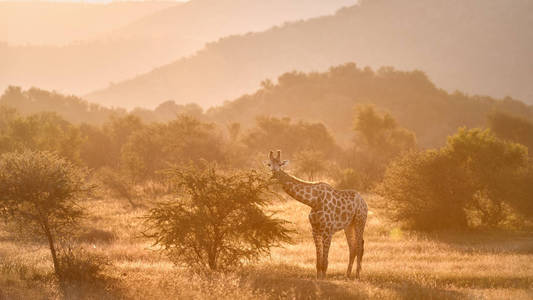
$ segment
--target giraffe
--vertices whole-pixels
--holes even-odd
[[[281,184],[284,191],[296,200],[311,207],[309,218],[316,250],[316,261],[317,279],[325,279],[327,270],[329,249],[333,235],[340,230],[344,229],[349,249],[349,261],[346,273],[346,277],[350,278],[355,257],[357,256],[356,278],[360,279],[361,264],[364,251],[364,243],[363,234],[368,210],[366,202],[355,190],[336,190],[327,183],[319,182],[308,182],[287,174],[282,167],[288,164],[287,160],[281,161],[281,151],[278,149],[276,158],[270,150],[268,165],[273,173],[273,177]]]

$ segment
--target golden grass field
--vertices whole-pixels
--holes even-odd
[[[127,201],[104,199],[91,200],[84,203],[89,209],[91,215],[83,224],[89,229],[83,237],[84,249],[107,256],[111,263],[105,270],[107,277],[71,291],[70,298],[105,299],[276,299],[377,299],[533,299],[533,233],[445,233],[426,235],[404,232],[385,221],[380,211],[373,210],[379,198],[367,196],[370,212],[365,237],[365,251],[361,280],[348,280],[343,277],[349,256],[344,235],[341,231],[335,236],[330,253],[328,276],[326,280],[315,280],[315,252],[307,219],[309,208],[293,200],[279,201],[271,208],[280,211],[279,216],[291,222],[297,232],[294,236],[294,244],[272,250],[272,255],[233,274],[219,275],[209,280],[193,275],[175,267],[161,254],[150,247],[150,242],[141,237],[142,223],[141,217],[147,208],[131,208]],[[16,240],[12,235],[4,231],[0,236],[0,299],[53,299],[61,296],[51,274],[52,264],[45,246]]]

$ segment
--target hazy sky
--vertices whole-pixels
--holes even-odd
[[[126,1],[118,0],[67,0],[0,0],[0,2],[75,2],[96,3],[101,3],[120,2],[124,2]],[[186,2],[190,0],[161,0],[163,1],[167,1]],[[132,1],[130,2],[139,1],[144,1],[142,0],[125,0],[128,1]],[[148,0],[151,1],[155,1],[153,0]]]

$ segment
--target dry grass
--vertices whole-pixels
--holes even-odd
[[[164,257],[150,247],[150,243],[138,235],[142,228],[140,217],[145,213],[146,208],[133,208],[125,201],[100,200],[86,202],[92,215],[85,223],[86,230],[80,239],[86,249],[107,256],[113,264],[105,270],[108,280],[97,286],[90,284],[80,286],[70,298],[181,299],[199,298],[216,299],[300,298],[349,299],[385,298],[390,299],[460,299],[464,298],[495,299],[533,299],[533,233],[441,233],[437,235],[421,235],[402,231],[381,219],[382,212],[373,211],[369,218],[365,240],[366,247],[361,281],[348,280],[343,277],[349,255],[343,233],[336,234],[332,247],[327,280],[314,280],[315,252],[307,220],[308,208],[295,201],[277,203],[273,208],[280,211],[281,216],[292,222],[297,232],[294,244],[274,250],[271,256],[254,265],[245,268],[237,274],[219,276],[210,280],[196,277],[176,268]],[[0,299],[47,299],[62,298],[51,274],[51,263],[46,249],[40,245],[14,240],[10,234],[3,232],[0,236]],[[369,197],[370,208],[376,207],[377,198]]]

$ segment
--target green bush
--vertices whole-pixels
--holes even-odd
[[[504,227],[509,226],[515,215],[522,213],[511,208],[517,206],[517,199],[527,198],[528,190],[524,185],[529,175],[527,149],[522,145],[498,139],[489,130],[471,129],[473,130],[460,129],[457,134],[449,138],[447,145],[441,149],[410,153],[395,161],[388,167],[383,181],[376,190],[385,198],[392,218],[412,228],[424,230],[445,229],[463,229],[475,227]]]
[[[34,114],[35,115],[11,117],[7,121],[2,121],[4,130],[0,130],[0,140],[2,143],[0,150],[4,153],[27,150],[56,152],[59,156],[73,162],[80,163],[80,149],[83,142],[79,128],[66,121],[56,113],[45,112]],[[5,113],[0,112],[0,116]]]
[[[475,225],[486,227],[492,227],[505,226],[509,216],[509,204],[515,201],[514,199],[519,196],[519,192],[523,189],[522,180],[528,171],[529,160],[527,148],[521,144],[497,138],[490,130],[473,129],[469,130],[461,129],[458,133],[449,139],[445,152],[450,156],[455,166],[468,174],[467,181],[471,189],[466,208],[474,211],[480,217],[469,220]]]
[[[500,138],[519,143],[528,147],[530,151],[529,155],[533,155],[533,121],[521,117],[499,112],[493,112],[488,117],[488,127]]]
[[[282,149],[287,156],[291,158],[297,153],[302,151],[309,150],[320,152],[329,157],[337,154],[339,148],[330,132],[325,125],[319,122],[315,123],[305,122],[304,121],[294,122],[288,117],[283,118],[269,117],[258,117],[256,120],[256,126],[249,131],[242,139],[243,143],[249,148],[252,153],[263,153],[265,149]]]
[[[203,159],[210,161],[221,162],[225,160],[224,141],[216,128],[213,124],[202,122],[189,116],[182,115],[167,123],[162,124],[158,123],[147,126],[142,130],[132,133],[121,150],[121,169],[133,183],[144,183],[149,180],[159,180],[158,171],[166,169],[172,164],[182,164],[190,162],[197,162]]]
[[[531,221],[533,218],[533,160],[529,167],[527,172],[519,179],[519,183],[518,188],[516,195],[513,199],[513,201],[509,204],[525,218]]]
[[[58,262],[60,267],[59,280],[59,284],[61,292],[65,299],[85,299],[89,298],[100,299],[115,299],[119,298],[116,279],[106,274],[106,269],[111,266],[110,260],[105,256],[88,251],[81,247],[70,247],[68,246],[60,249],[58,257]]]
[[[470,192],[466,184],[466,174],[458,172],[461,171],[452,167],[450,158],[438,151],[428,151],[424,152],[412,152],[393,162],[387,170],[383,181],[376,190],[386,201],[387,210],[394,221],[400,222],[410,228],[427,230],[440,229],[461,229],[467,226],[466,213],[464,209],[467,198]]]

